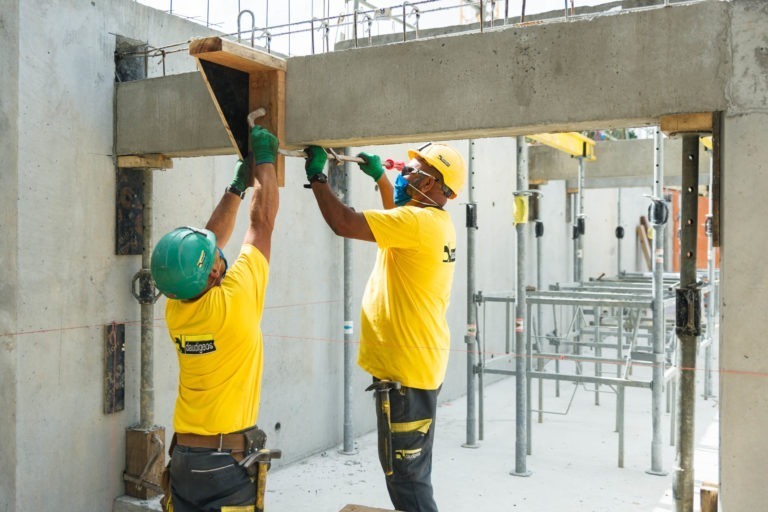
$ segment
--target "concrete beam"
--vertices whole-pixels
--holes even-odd
[[[235,154],[235,149],[225,129],[200,72],[182,74],[116,84],[116,155],[129,155],[160,154],[170,157],[180,157]]]
[[[594,186],[603,179],[605,186],[620,186],[619,183],[632,183],[653,184],[654,158],[653,139],[636,139],[617,141],[602,141],[597,143],[595,149],[596,160],[585,163],[585,177]],[[578,174],[578,161],[566,154],[546,146],[529,147],[529,163],[530,181],[533,183],[552,180],[574,180]],[[664,166],[665,184],[679,183],[682,169],[682,139],[664,139]],[[710,167],[710,154],[700,145],[699,172],[704,179],[703,183],[707,184]]]
[[[443,37],[287,59],[286,144],[297,146],[314,143],[330,146],[349,146],[412,141],[524,135],[552,131],[574,131],[658,124],[658,118],[667,114],[725,110],[729,53],[729,6],[727,2],[706,2],[524,27],[507,27],[484,32]],[[674,44],[665,43],[674,35]]]

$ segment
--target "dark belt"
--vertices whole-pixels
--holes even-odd
[[[187,433],[176,433],[176,444],[183,446],[197,448],[206,448],[220,450],[228,450],[232,452],[244,452],[246,445],[246,436],[242,433],[223,434],[211,435],[202,435]]]

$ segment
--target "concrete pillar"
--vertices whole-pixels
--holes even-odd
[[[765,232],[765,216],[754,212],[764,212],[765,196],[768,185],[768,149],[765,144],[765,127],[768,122],[768,112],[725,118],[722,184],[723,190],[721,217],[722,236],[721,261],[720,401],[720,467],[721,481],[720,494],[723,506],[730,510],[761,510],[765,505],[761,490],[766,466],[763,449],[756,449],[755,443],[764,438],[765,427],[768,423],[768,353],[765,349],[765,334],[768,330],[768,319],[765,315],[765,305],[768,294],[768,274],[765,267],[768,239],[758,234]]]

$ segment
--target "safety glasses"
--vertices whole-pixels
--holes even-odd
[[[428,177],[432,178],[436,181],[441,181],[433,175],[411,166],[407,165],[403,167],[401,172],[405,176],[412,174],[422,175]]]

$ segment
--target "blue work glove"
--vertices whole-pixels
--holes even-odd
[[[265,128],[258,126],[254,126],[250,133],[250,143],[254,161],[254,165],[269,163],[275,164],[278,147],[278,139]]]
[[[358,163],[361,170],[372,178],[376,183],[384,173],[384,169],[381,162],[380,156],[362,152],[356,155],[366,161],[363,163]]]
[[[308,180],[314,176],[323,173],[327,160],[327,155],[324,149],[319,146],[309,146],[304,149],[304,151],[307,155],[305,166],[306,175]]]
[[[234,188],[244,193],[253,183],[253,175],[251,171],[251,167],[242,160],[238,160],[236,164],[233,178],[230,185]]]

